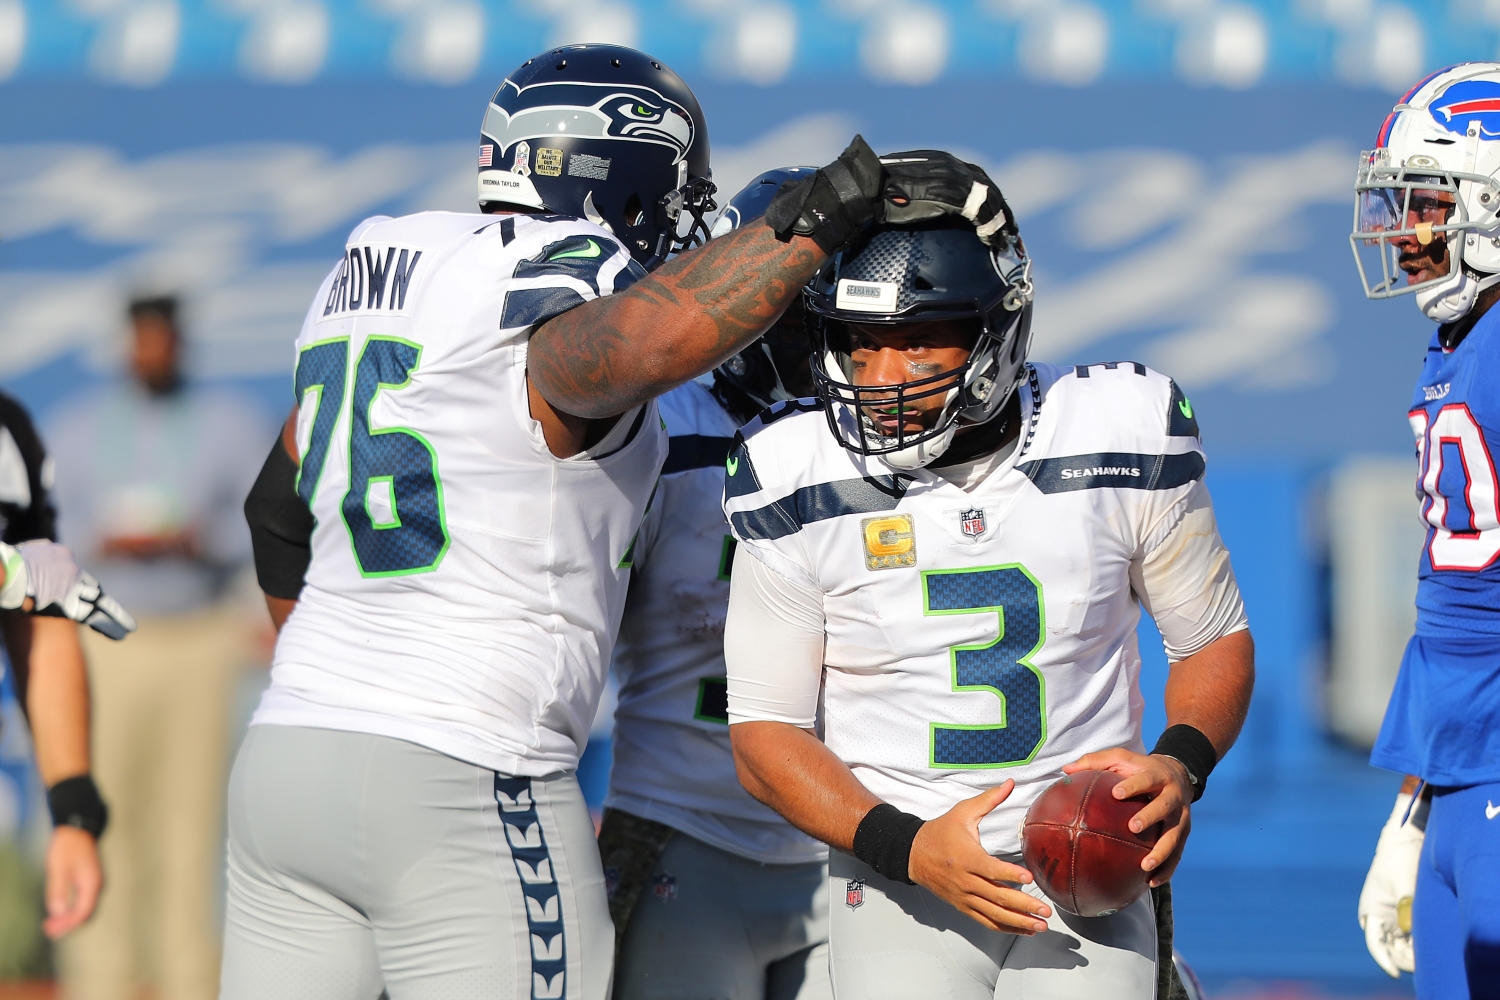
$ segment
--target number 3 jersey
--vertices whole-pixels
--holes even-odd
[[[297,339],[298,491],[315,516],[311,563],[296,607],[279,636],[270,685],[253,722],[351,730],[404,739],[504,774],[539,776],[574,768],[595,712],[625,596],[628,570],[620,565],[640,522],[665,452],[665,435],[653,403],[627,412],[599,445],[567,460],[552,456],[530,411],[525,373],[529,333],[536,324],[600,295],[622,289],[645,274],[604,230],[586,222],[550,216],[487,216],[436,212],[368,220],[353,231],[343,259],[321,286]]]
[[[790,584],[820,595],[824,622],[823,683],[825,742],[872,792],[901,809],[931,820],[977,792],[1014,777],[1017,790],[980,824],[982,842],[992,854],[1019,851],[1018,826],[1032,800],[1071,760],[1113,746],[1143,751],[1136,628],[1143,598],[1159,617],[1193,619],[1164,625],[1163,633],[1189,634],[1209,617],[1218,623],[1194,647],[1244,626],[1243,610],[1201,481],[1205,463],[1191,406],[1169,379],[1140,365],[1124,363],[1071,368],[1031,364],[1021,394],[1021,439],[1014,451],[967,492],[928,468],[906,473],[845,450],[831,435],[820,403],[780,404],[743,429],[744,443],[730,456],[724,503],[744,561],[752,556]],[[731,628],[729,710],[731,721],[804,721],[763,710],[776,665],[757,665]]]

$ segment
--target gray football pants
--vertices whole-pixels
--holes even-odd
[[[404,741],[365,734],[285,726],[252,726],[236,760],[229,789],[228,897],[221,997],[227,1000],[375,1000],[384,989],[393,1000],[605,1000],[613,965],[613,938],[592,822],[572,774],[544,780],[507,777]]]
[[[1153,905],[1149,892],[1113,916],[1093,918],[1076,917],[1054,907],[1048,930],[1029,938],[988,930],[921,887],[892,882],[850,856],[834,851],[830,862],[830,953],[837,1000],[1009,1000],[1155,1000],[1157,981],[1157,942]],[[1034,885],[1025,887],[1031,895],[1042,895]],[[1019,863],[1018,856],[1002,859]]]
[[[827,867],[821,862],[781,865],[763,864],[726,852],[679,832],[672,835],[630,917],[621,948],[614,1000],[832,1000],[827,947],[828,890]]]

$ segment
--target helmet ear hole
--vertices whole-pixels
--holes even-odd
[[[624,222],[631,227],[639,226],[644,220],[644,213],[641,200],[637,193],[632,193],[626,200],[623,210]]]

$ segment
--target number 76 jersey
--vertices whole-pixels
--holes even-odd
[[[615,239],[591,223],[551,216],[490,216],[432,212],[362,223],[349,238],[343,260],[324,282],[297,338],[298,492],[315,516],[311,561],[297,605],[278,638],[269,688],[252,722],[356,731],[402,739],[506,775],[537,776],[575,768],[602,690],[629,577],[622,560],[640,523],[666,450],[665,432],[651,402],[623,415],[600,443],[571,459],[554,458],[529,410],[525,365],[533,326],[597,296],[622,289],[644,274]]]
[[[1445,351],[1434,333],[1409,415],[1419,462],[1417,490],[1428,532],[1419,568],[1417,633],[1427,635],[1500,634],[1500,487],[1494,457],[1500,450],[1500,309],[1484,314],[1454,351]]]
[[[1019,851],[1018,827],[1028,805],[1066,764],[1089,752],[1120,746],[1142,751],[1137,592],[1141,562],[1171,531],[1206,468],[1191,407],[1169,379],[1140,365],[1126,363],[1069,368],[1032,364],[1022,389],[1022,444],[969,493],[925,468],[907,473],[845,450],[830,434],[822,407],[809,401],[778,405],[743,429],[744,442],[729,458],[725,507],[741,550],[805,589],[821,593],[825,620],[823,713],[826,743],[872,792],[901,809],[931,820],[977,792],[1014,777],[1017,790],[980,824],[981,841],[991,853]]]

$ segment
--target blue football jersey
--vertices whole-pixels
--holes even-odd
[[[1420,557],[1417,633],[1438,638],[1479,634],[1500,637],[1500,502],[1494,455],[1500,454],[1500,309],[1484,315],[1454,351],[1445,351],[1434,334],[1408,416],[1416,441],[1421,514],[1428,525],[1428,538]]]
[[[1465,785],[1500,779],[1500,510],[1500,489],[1493,455],[1500,453],[1500,309],[1482,316],[1455,350],[1445,351],[1434,333],[1409,414],[1418,457],[1417,491],[1428,530],[1420,560],[1416,634],[1407,649],[1370,762],[1376,766],[1413,774],[1439,785]]]

